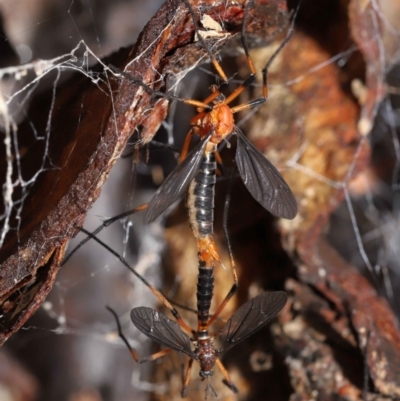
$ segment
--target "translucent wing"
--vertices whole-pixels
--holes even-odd
[[[240,175],[250,193],[264,208],[276,216],[288,219],[293,219],[297,213],[297,203],[290,189],[278,171],[248,139],[243,134],[237,127],[235,131],[238,137],[236,159]]]
[[[198,143],[182,162],[175,168],[158,189],[152,199],[149,203],[144,215],[144,219],[147,224],[153,221],[177,200],[181,197],[198,171],[205,149],[211,135],[211,133]]]
[[[227,322],[220,332],[220,336],[222,344],[222,349],[218,352],[221,354],[226,351],[265,326],[270,320],[276,316],[286,303],[287,299],[286,293],[281,291],[276,292],[266,292],[248,301],[237,310]]]
[[[169,319],[162,314],[148,307],[138,307],[131,310],[131,319],[134,325],[143,333],[156,342],[167,347],[186,354],[192,358],[198,359],[191,349],[190,340],[188,336],[184,333],[182,331],[177,323]]]

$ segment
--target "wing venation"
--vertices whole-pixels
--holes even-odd
[[[238,139],[237,143],[236,160],[241,178],[249,191],[256,200],[267,210],[279,217],[289,219],[293,219],[297,213],[297,203],[293,194],[279,172],[249,140],[244,135],[237,127],[235,130]]]
[[[168,176],[158,189],[149,203],[144,215],[144,221],[148,223],[152,222],[166,210],[170,206],[184,194],[190,183],[194,178],[199,168],[207,144],[211,135],[211,133],[199,142],[186,157]]]
[[[179,325],[162,314],[148,307],[138,307],[131,310],[131,319],[134,325],[144,334],[156,342],[167,347],[186,354],[193,359],[198,359],[191,349],[190,338],[181,329]]]
[[[286,293],[281,291],[275,292],[266,292],[259,295],[244,304],[234,313],[221,330],[220,335],[222,347],[218,354],[221,354],[253,334],[255,332],[259,330],[278,314],[278,313],[286,303],[287,299]]]

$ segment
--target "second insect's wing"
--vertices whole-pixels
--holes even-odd
[[[235,130],[238,139],[237,144],[236,160],[241,178],[249,191],[256,200],[267,210],[279,217],[289,219],[293,219],[297,213],[297,203],[290,189],[278,171],[264,156],[243,134],[237,127]]]
[[[189,337],[184,333],[182,331],[177,323],[169,319],[162,314],[148,307],[138,307],[131,310],[131,319],[134,325],[143,333],[156,342],[167,347],[186,354],[192,358],[197,359],[191,348]]]
[[[243,304],[231,317],[222,329],[220,336],[222,344],[222,349],[218,352],[221,354],[262,328],[265,325],[273,318],[276,316],[286,303],[287,299],[286,293],[281,291],[275,292],[265,292]]]
[[[210,138],[211,134],[210,134],[199,142],[181,163],[175,168],[158,189],[149,203],[144,215],[144,219],[146,223],[152,222],[177,200],[181,197],[198,171],[206,146]]]

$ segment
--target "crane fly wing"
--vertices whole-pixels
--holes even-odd
[[[198,143],[181,163],[175,168],[158,189],[149,203],[144,215],[144,219],[147,224],[153,221],[178,199],[186,190],[198,171],[206,146],[211,136],[211,133]]]
[[[286,293],[281,291],[276,292],[266,292],[250,300],[244,304],[234,313],[221,330],[220,335],[222,346],[221,350],[218,353],[221,354],[253,334],[267,324],[270,320],[276,316],[286,303],[287,299]]]
[[[293,219],[297,213],[297,203],[293,194],[279,172],[249,140],[244,135],[236,126],[235,131],[238,139],[237,143],[236,160],[241,178],[249,191],[256,200],[267,210],[279,217],[289,219]]]
[[[184,333],[182,331],[177,323],[169,319],[162,314],[148,307],[138,307],[131,310],[131,319],[134,325],[144,334],[156,342],[167,347],[186,354],[193,359],[197,359],[191,348],[189,337]]]

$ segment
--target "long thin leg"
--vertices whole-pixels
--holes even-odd
[[[230,259],[233,277],[234,283],[230,290],[223,301],[210,319],[207,323],[207,325],[211,325],[216,319],[236,292],[238,288],[238,279],[234,261],[231,243],[229,239],[229,235],[227,226],[229,206],[230,202],[233,185],[234,177],[235,177],[237,168],[235,167],[233,171],[231,176],[229,185],[225,200],[224,210],[223,217],[223,229],[227,244],[228,251]]]
[[[106,309],[110,311],[113,315],[116,321],[119,336],[123,341],[129,350],[131,355],[136,362],[141,364],[142,363],[155,360],[167,354],[173,350],[170,349],[165,349],[159,352],[153,354],[144,358],[140,358],[135,350],[131,346],[122,331],[122,328],[120,323],[119,318],[115,311],[110,307],[106,305]]]
[[[236,292],[238,288],[238,282],[236,274],[234,272],[235,282],[228,293],[225,298],[220,305],[211,318],[207,321],[206,326],[210,325],[214,322],[230,300]]]
[[[262,97],[252,100],[247,103],[231,108],[232,113],[236,113],[245,109],[250,108],[263,103],[267,101],[268,95],[267,76],[267,72],[270,66],[276,57],[289,41],[294,33],[294,24],[299,8],[300,2],[299,2],[294,14],[285,39],[275,51],[262,71],[263,85],[263,93]],[[250,71],[251,72],[248,78],[229,96],[227,98],[224,103],[228,104],[237,97],[250,85],[254,82],[256,72],[251,58],[249,52],[248,45],[245,38],[245,29],[248,17],[249,10],[254,1],[250,0],[246,6],[242,29],[241,40],[242,44]]]
[[[190,379],[193,362],[193,359],[190,359],[187,367],[184,379],[181,395],[182,398],[186,398],[188,390],[188,386]]]
[[[159,91],[153,89],[148,85],[144,83],[139,79],[135,77],[131,74],[124,71],[110,64],[109,69],[115,73],[120,75],[126,78],[133,83],[142,87],[148,92],[152,95],[164,98],[171,101],[177,100],[190,105],[208,110],[212,108],[203,102],[192,99],[186,99],[182,98]]]
[[[247,4],[245,8],[245,13],[243,21],[242,30],[242,43],[244,43],[244,48],[250,69],[251,73],[249,77],[245,80],[243,84],[238,87],[224,102],[225,104],[229,103],[237,97],[250,85],[254,82],[255,76],[255,69],[251,59],[248,53],[248,47],[245,42],[244,35],[249,12],[249,9],[254,2],[250,0]],[[196,19],[195,15],[191,6],[187,0],[183,0],[187,7],[192,19],[194,26],[195,30],[203,48],[207,51],[210,59],[216,71],[223,81],[223,84],[227,84],[228,80],[226,75],[221,66],[212,52],[206,44],[202,36],[198,31]],[[217,91],[209,96],[204,102],[206,104],[213,100],[221,93],[218,89]]]
[[[169,150],[174,153],[177,154],[178,154],[182,151],[179,149],[171,145],[153,140],[151,140],[148,144],[155,147],[154,149],[152,148],[151,150],[155,150],[159,149],[166,150],[164,149]]]
[[[238,389],[237,388],[233,383],[229,376],[228,372],[227,371],[219,359],[216,359],[216,364],[221,371],[224,377],[223,383],[226,385],[236,394],[238,393]]]
[[[179,155],[181,151],[177,148],[171,145],[152,140],[147,143],[141,148],[139,146],[141,145],[140,141],[139,141],[132,145],[130,145],[134,147],[134,150],[120,156],[120,158],[124,159],[129,158],[133,156],[134,158],[134,164],[137,165],[140,159],[139,155],[136,154],[144,150],[146,153],[144,160],[148,161],[148,154],[149,150],[155,151],[168,149],[168,150]]]
[[[144,211],[147,208],[148,204],[144,204],[142,205],[106,220],[91,233],[94,237],[95,236],[106,227],[107,227],[116,221],[121,219],[132,215],[138,212]],[[67,262],[73,255],[78,250],[89,241],[93,237],[89,236],[83,240],[66,256],[61,265],[65,265]],[[80,228],[78,227],[79,230],[85,232]]]
[[[183,0],[191,16],[194,26],[195,31],[200,42],[202,46],[207,52],[212,63],[219,76],[220,76],[224,83],[228,81],[227,77],[222,68],[216,59],[214,55],[206,44],[203,37],[201,35],[198,30],[197,24],[196,17],[191,6],[188,1],[189,0]]]
[[[299,0],[295,11],[291,20],[291,23],[289,28],[285,39],[275,51],[271,57],[262,71],[263,79],[263,96],[266,98],[268,94],[267,83],[267,72],[270,66],[276,57],[280,52],[287,44],[293,35],[294,33],[294,26],[295,22],[300,6],[301,0]]]
[[[83,232],[89,236],[101,245],[111,253],[118,258],[120,262],[132,272],[143,284],[147,286],[154,295],[169,309],[171,313],[174,317],[179,325],[185,330],[190,333],[194,334],[194,331],[184,322],[179,313],[170,303],[162,293],[161,293],[154,287],[142,276],[133,268],[129,264],[125,259],[109,246],[102,241],[94,235],[88,231],[83,228],[78,229]]]
[[[182,148],[179,159],[179,163],[181,163],[185,158],[188,152],[191,140],[193,136],[193,129],[190,129],[190,130],[186,136],[183,147]]]
[[[244,90],[254,82],[256,75],[256,71],[248,50],[248,46],[245,37],[246,27],[250,8],[253,4],[253,0],[249,0],[245,8],[245,10],[242,27],[241,38],[242,45],[245,53],[248,65],[250,70],[250,74],[246,80],[240,85],[225,99],[224,104],[228,104],[238,97]]]

